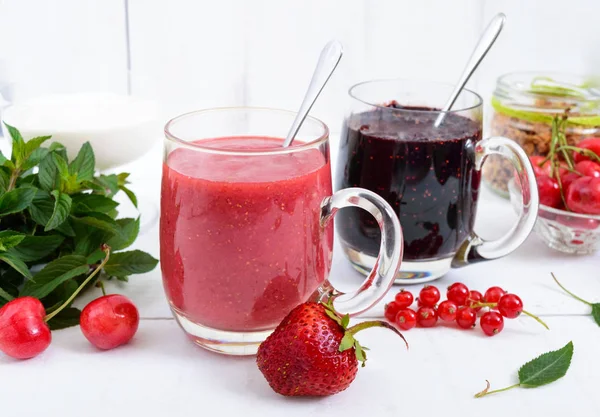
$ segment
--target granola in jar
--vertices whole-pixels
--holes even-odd
[[[575,145],[585,138],[592,136],[600,136],[600,89],[580,77],[563,74],[522,72],[503,75],[498,79],[491,103],[493,109],[489,126],[491,135],[506,137],[516,141],[528,155],[547,155],[549,149],[552,133],[551,127],[553,116],[567,113],[568,119],[565,129],[565,134],[569,144]],[[498,194],[508,197],[508,182],[514,175],[512,164],[507,160],[499,156],[490,156],[483,168],[483,180]]]

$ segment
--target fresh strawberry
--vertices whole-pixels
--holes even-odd
[[[326,305],[308,301],[296,307],[287,315],[271,335],[260,345],[257,356],[257,365],[274,391],[285,396],[324,396],[338,393],[346,389],[356,377],[359,359],[363,365],[366,360],[365,350],[354,337],[357,331],[376,326],[390,328],[404,339],[401,333],[388,323],[381,321],[362,322],[348,329],[349,316],[339,317],[334,311],[331,304]]]

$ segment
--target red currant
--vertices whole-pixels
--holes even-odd
[[[440,292],[435,286],[426,286],[419,292],[419,299],[422,305],[428,307],[433,307],[437,304],[441,297]]]
[[[465,329],[469,329],[474,328],[477,319],[477,315],[474,309],[469,307],[463,306],[458,309],[456,316],[456,321],[459,327]]]
[[[494,311],[490,311],[483,314],[480,319],[480,325],[484,333],[489,336],[493,336],[497,334],[503,330],[504,325],[504,321],[502,315]]]
[[[495,287],[490,287],[485,293],[483,299],[484,303],[498,303],[500,299],[506,292],[505,290],[497,286],[493,286]]]
[[[395,301],[401,309],[405,309],[411,306],[414,300],[412,293],[403,289],[398,293],[397,293],[395,297]]]
[[[461,283],[455,283],[448,287],[447,295],[447,299],[454,302],[458,306],[462,306],[466,304],[469,296],[469,290],[467,286]]]
[[[506,294],[501,297],[497,307],[500,313],[503,316],[507,318],[514,318],[518,317],[523,310],[523,303],[521,299],[517,295],[513,294]]]
[[[399,311],[396,317],[396,323],[398,327],[402,330],[409,330],[415,327],[417,323],[417,316],[415,312],[411,309],[406,308]]]
[[[473,308],[476,312],[480,311],[482,307],[473,307],[474,304],[482,302],[483,298],[483,296],[480,292],[475,290],[471,290],[468,299],[468,301],[467,305]]]
[[[390,323],[394,323],[397,315],[399,311],[401,308],[399,304],[395,301],[392,301],[386,305],[384,313],[385,317]]]
[[[444,321],[451,322],[455,321],[458,308],[455,303],[449,300],[446,300],[439,304],[437,312],[438,313],[438,317]]]
[[[431,307],[420,307],[417,312],[417,324],[421,327],[432,327],[436,324],[437,320],[437,314],[435,309]]]

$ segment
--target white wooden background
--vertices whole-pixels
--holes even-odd
[[[133,93],[159,99],[165,118],[197,108],[230,105],[257,105],[294,108],[298,105],[321,47],[326,40],[335,37],[343,42],[346,52],[341,65],[313,112],[337,131],[348,104],[346,90],[356,81],[380,77],[402,77],[448,81],[456,79],[482,28],[495,13],[502,11],[508,16],[507,26],[499,41],[478,72],[471,86],[488,97],[499,74],[515,70],[556,70],[588,74],[600,72],[598,17],[600,13],[600,0],[308,0],[296,1],[262,0],[128,0],[131,61],[131,83]],[[126,93],[128,73],[125,0],[0,0],[0,83],[12,82],[15,101],[46,93],[103,90]]]

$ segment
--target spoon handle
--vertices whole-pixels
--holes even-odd
[[[438,116],[435,122],[434,126],[439,127],[445,117],[447,112],[451,109],[462,90],[471,76],[496,40],[503,27],[506,17],[503,13],[498,13],[491,21],[481,36],[469,59],[465,68],[449,99],[446,103],[442,111]]]
[[[290,146],[313,105],[337,66],[343,54],[343,48],[340,42],[336,40],[332,40],[326,44],[321,53],[307,91],[294,121],[288,133],[285,141],[283,147]]]

